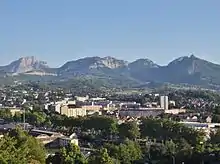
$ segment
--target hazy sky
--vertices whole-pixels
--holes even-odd
[[[220,0],[0,0],[0,65],[5,64],[22,56],[35,56],[39,59],[48,61],[50,66],[58,66],[62,64],[66,61],[76,59],[87,56],[111,56],[130,61],[140,58],[148,58],[160,64],[166,64],[173,59],[180,56],[190,55],[192,53],[199,57],[215,62],[220,63]]]

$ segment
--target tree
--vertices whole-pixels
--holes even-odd
[[[139,126],[138,128],[137,122],[127,122],[129,123],[124,123],[120,125],[119,126],[119,136],[123,139],[127,138],[132,140],[136,139],[140,137]]]
[[[77,128],[82,127],[83,124],[84,126],[84,122],[86,118],[80,117],[76,118],[70,118],[70,126],[73,128]]]
[[[219,115],[220,115],[220,106],[216,106],[214,109],[213,113]]]
[[[118,133],[117,123],[116,119],[110,117],[96,116],[92,116],[94,117],[90,117],[84,120],[83,125],[84,129],[89,129],[89,130],[93,129],[97,131],[101,131],[104,137],[105,136],[110,136]]]
[[[180,139],[180,140],[177,144],[177,149],[179,154],[184,157],[188,156],[189,158],[191,156],[193,152],[192,153],[193,150],[191,145],[184,139]]]
[[[65,116],[64,116],[57,114],[52,114],[51,117],[51,121],[54,127],[58,127],[63,126],[63,124]]]
[[[126,140],[125,142],[117,146],[118,145],[106,145],[106,147],[109,151],[110,156],[124,164],[130,164],[141,159],[142,157],[142,152],[140,147],[138,143],[135,142],[130,140]]]
[[[176,154],[177,148],[176,144],[171,140],[169,141],[165,141],[165,143],[166,151],[168,155],[172,155]]]
[[[42,112],[36,111],[32,111],[30,112],[28,111],[25,113],[26,117],[26,121],[31,124],[36,126],[40,126],[45,124],[44,123],[48,120],[46,120],[46,114]]]
[[[174,163],[176,159],[175,160],[176,157],[175,156],[177,151],[177,147],[175,143],[171,140],[172,141],[165,141],[165,145],[164,143],[166,150],[166,154],[169,158],[170,156],[170,160],[171,158],[173,163]]]
[[[27,161],[25,159],[27,155],[27,150],[26,148],[22,146],[23,147],[15,147],[18,141],[13,138],[12,138],[8,136],[4,136],[4,137],[0,139],[0,163],[6,164],[9,163],[15,164],[18,163],[18,164],[27,163]]]
[[[0,139],[0,163],[20,164],[34,163],[38,164],[45,163],[45,155],[46,155],[44,147],[34,138],[30,136],[25,132],[19,129],[16,129],[12,131],[7,135]]]
[[[110,157],[107,151],[108,150],[104,148],[103,147],[100,151],[90,158],[89,163],[94,164],[114,164],[114,160]]]
[[[143,117],[142,122],[140,126],[141,137],[144,138],[149,137],[147,138],[154,139],[159,139],[161,135],[165,135],[162,133],[161,134],[162,129],[161,125],[161,121],[159,120],[148,118],[144,118]]]
[[[195,146],[199,144],[200,143],[204,142],[205,134],[203,131],[198,131],[192,128],[186,126],[182,124],[168,120],[159,119],[143,118],[140,127],[141,136],[144,138],[149,137],[147,138],[154,139],[155,139],[159,141],[163,141],[170,140],[177,141],[181,139],[185,139],[187,142],[193,146]]]
[[[215,123],[220,123],[220,115],[218,114],[214,114],[212,118],[212,122]]]
[[[52,155],[48,156],[48,158],[46,160],[46,164],[62,164],[62,161],[60,153],[55,153],[55,154],[53,157]]]
[[[62,162],[60,163],[65,164],[86,164],[87,162],[86,158],[83,155],[80,151],[79,147],[73,144],[71,144],[66,148],[62,148],[61,151],[60,155],[62,160]]]
[[[1,109],[0,112],[0,118],[1,118],[7,121],[12,121],[13,118],[11,113],[9,109]]]
[[[160,160],[162,161],[164,157],[164,155],[165,157],[167,153],[166,149],[167,150],[164,144],[158,143],[152,143],[150,147],[150,153],[149,151],[151,159],[152,160]]]
[[[219,129],[214,133],[215,132],[211,133],[210,139],[210,142],[213,144],[219,144],[220,142],[220,129]]]
[[[15,122],[21,122],[22,120],[22,114],[19,112],[15,112],[15,116],[14,114],[13,119]]]

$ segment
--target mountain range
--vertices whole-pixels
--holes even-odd
[[[46,62],[38,60],[34,57],[24,57],[17,60],[5,66],[0,66],[0,74],[8,76],[17,76],[26,75],[30,76],[35,75],[42,77],[43,76],[52,76],[57,78],[61,80],[70,79],[87,76],[99,78],[107,80],[116,81],[120,81],[126,83],[129,81],[133,81],[137,84],[143,84],[149,82],[158,82],[163,83],[165,82],[177,84],[183,83],[197,85],[220,85],[220,65],[212,63],[208,61],[199,58],[193,55],[189,56],[186,56],[176,59],[165,66],[161,66],[148,59],[139,59],[133,62],[129,62],[122,60],[117,59],[109,56],[104,58],[98,57],[88,57],[72,61],[68,61],[62,66],[58,68],[50,68]]]

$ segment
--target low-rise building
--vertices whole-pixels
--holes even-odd
[[[103,108],[102,107],[101,105],[86,105],[82,106],[82,108],[88,111],[99,111]]]
[[[176,102],[171,100],[170,102],[169,100],[169,105],[176,106]]]
[[[78,107],[75,105],[65,105],[61,106],[60,110],[60,114],[63,115],[65,115],[69,117],[85,116],[87,115],[86,110],[86,109],[79,107]]]
[[[74,132],[71,136],[67,137],[66,136],[62,137],[59,138],[59,146],[61,147],[65,147],[69,145],[69,144],[73,144],[78,146],[79,145],[79,141],[75,133]]]
[[[77,101],[84,102],[88,100],[89,100],[89,96],[88,95],[84,97],[77,96],[75,97]]]
[[[52,111],[59,113],[61,113],[60,108],[61,110],[61,104],[53,104],[51,105],[50,105],[49,109]]]
[[[106,100],[106,98],[98,97],[94,98],[90,98],[90,101],[102,101]]]
[[[211,123],[212,121],[212,117],[208,116],[208,118],[207,116],[205,120],[207,123]]]
[[[38,140],[45,145],[52,142],[58,138],[61,137],[65,136],[59,133],[47,131],[35,129],[33,129],[28,133],[37,139]]]
[[[49,105],[48,109],[49,109],[58,113],[61,113],[61,107],[67,105],[75,105],[76,103],[76,101],[66,100],[61,100],[63,101],[58,101],[53,103]]]
[[[29,134],[36,138],[38,140],[46,146],[44,147],[51,148],[56,148],[65,147],[69,145],[70,144],[74,144],[78,146],[78,139],[75,133],[68,137],[63,135],[63,134],[55,132],[53,132],[47,131],[34,129],[30,131]]]
[[[150,108],[148,109],[131,109],[123,110],[119,110],[119,116],[122,117],[127,117],[127,116],[136,118],[139,117],[155,117],[165,112],[164,111],[164,110],[159,108],[153,109],[154,108]]]
[[[164,111],[166,112],[164,113],[176,115],[182,113],[186,113],[186,109],[169,109]]]

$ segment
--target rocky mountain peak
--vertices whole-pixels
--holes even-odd
[[[28,57],[30,56],[26,57],[23,57],[18,60],[19,63],[20,61],[19,65],[20,63],[20,66],[24,67],[28,67],[33,65],[38,62],[36,58],[33,56]]]
[[[160,66],[154,63],[154,62],[150,60],[145,58],[146,59],[139,59],[129,64],[130,67],[140,68],[138,67],[143,68],[157,68]]]
[[[191,54],[190,58],[193,59],[198,58],[193,54]]]
[[[102,57],[101,61],[104,66],[110,68],[110,69],[114,69],[126,66],[127,64],[127,62],[123,60],[119,60],[115,58],[108,56],[103,58]]]
[[[169,65],[177,64],[185,62],[188,62],[196,60],[203,60],[198,58],[193,54],[189,56],[183,56],[176,59],[169,63]]]
[[[38,70],[42,70],[46,68],[50,68],[48,67],[46,62],[37,60],[34,56],[26,56],[28,57],[23,57],[15,61],[14,61],[10,64],[4,67],[5,71],[13,73],[24,73],[30,71]]]

